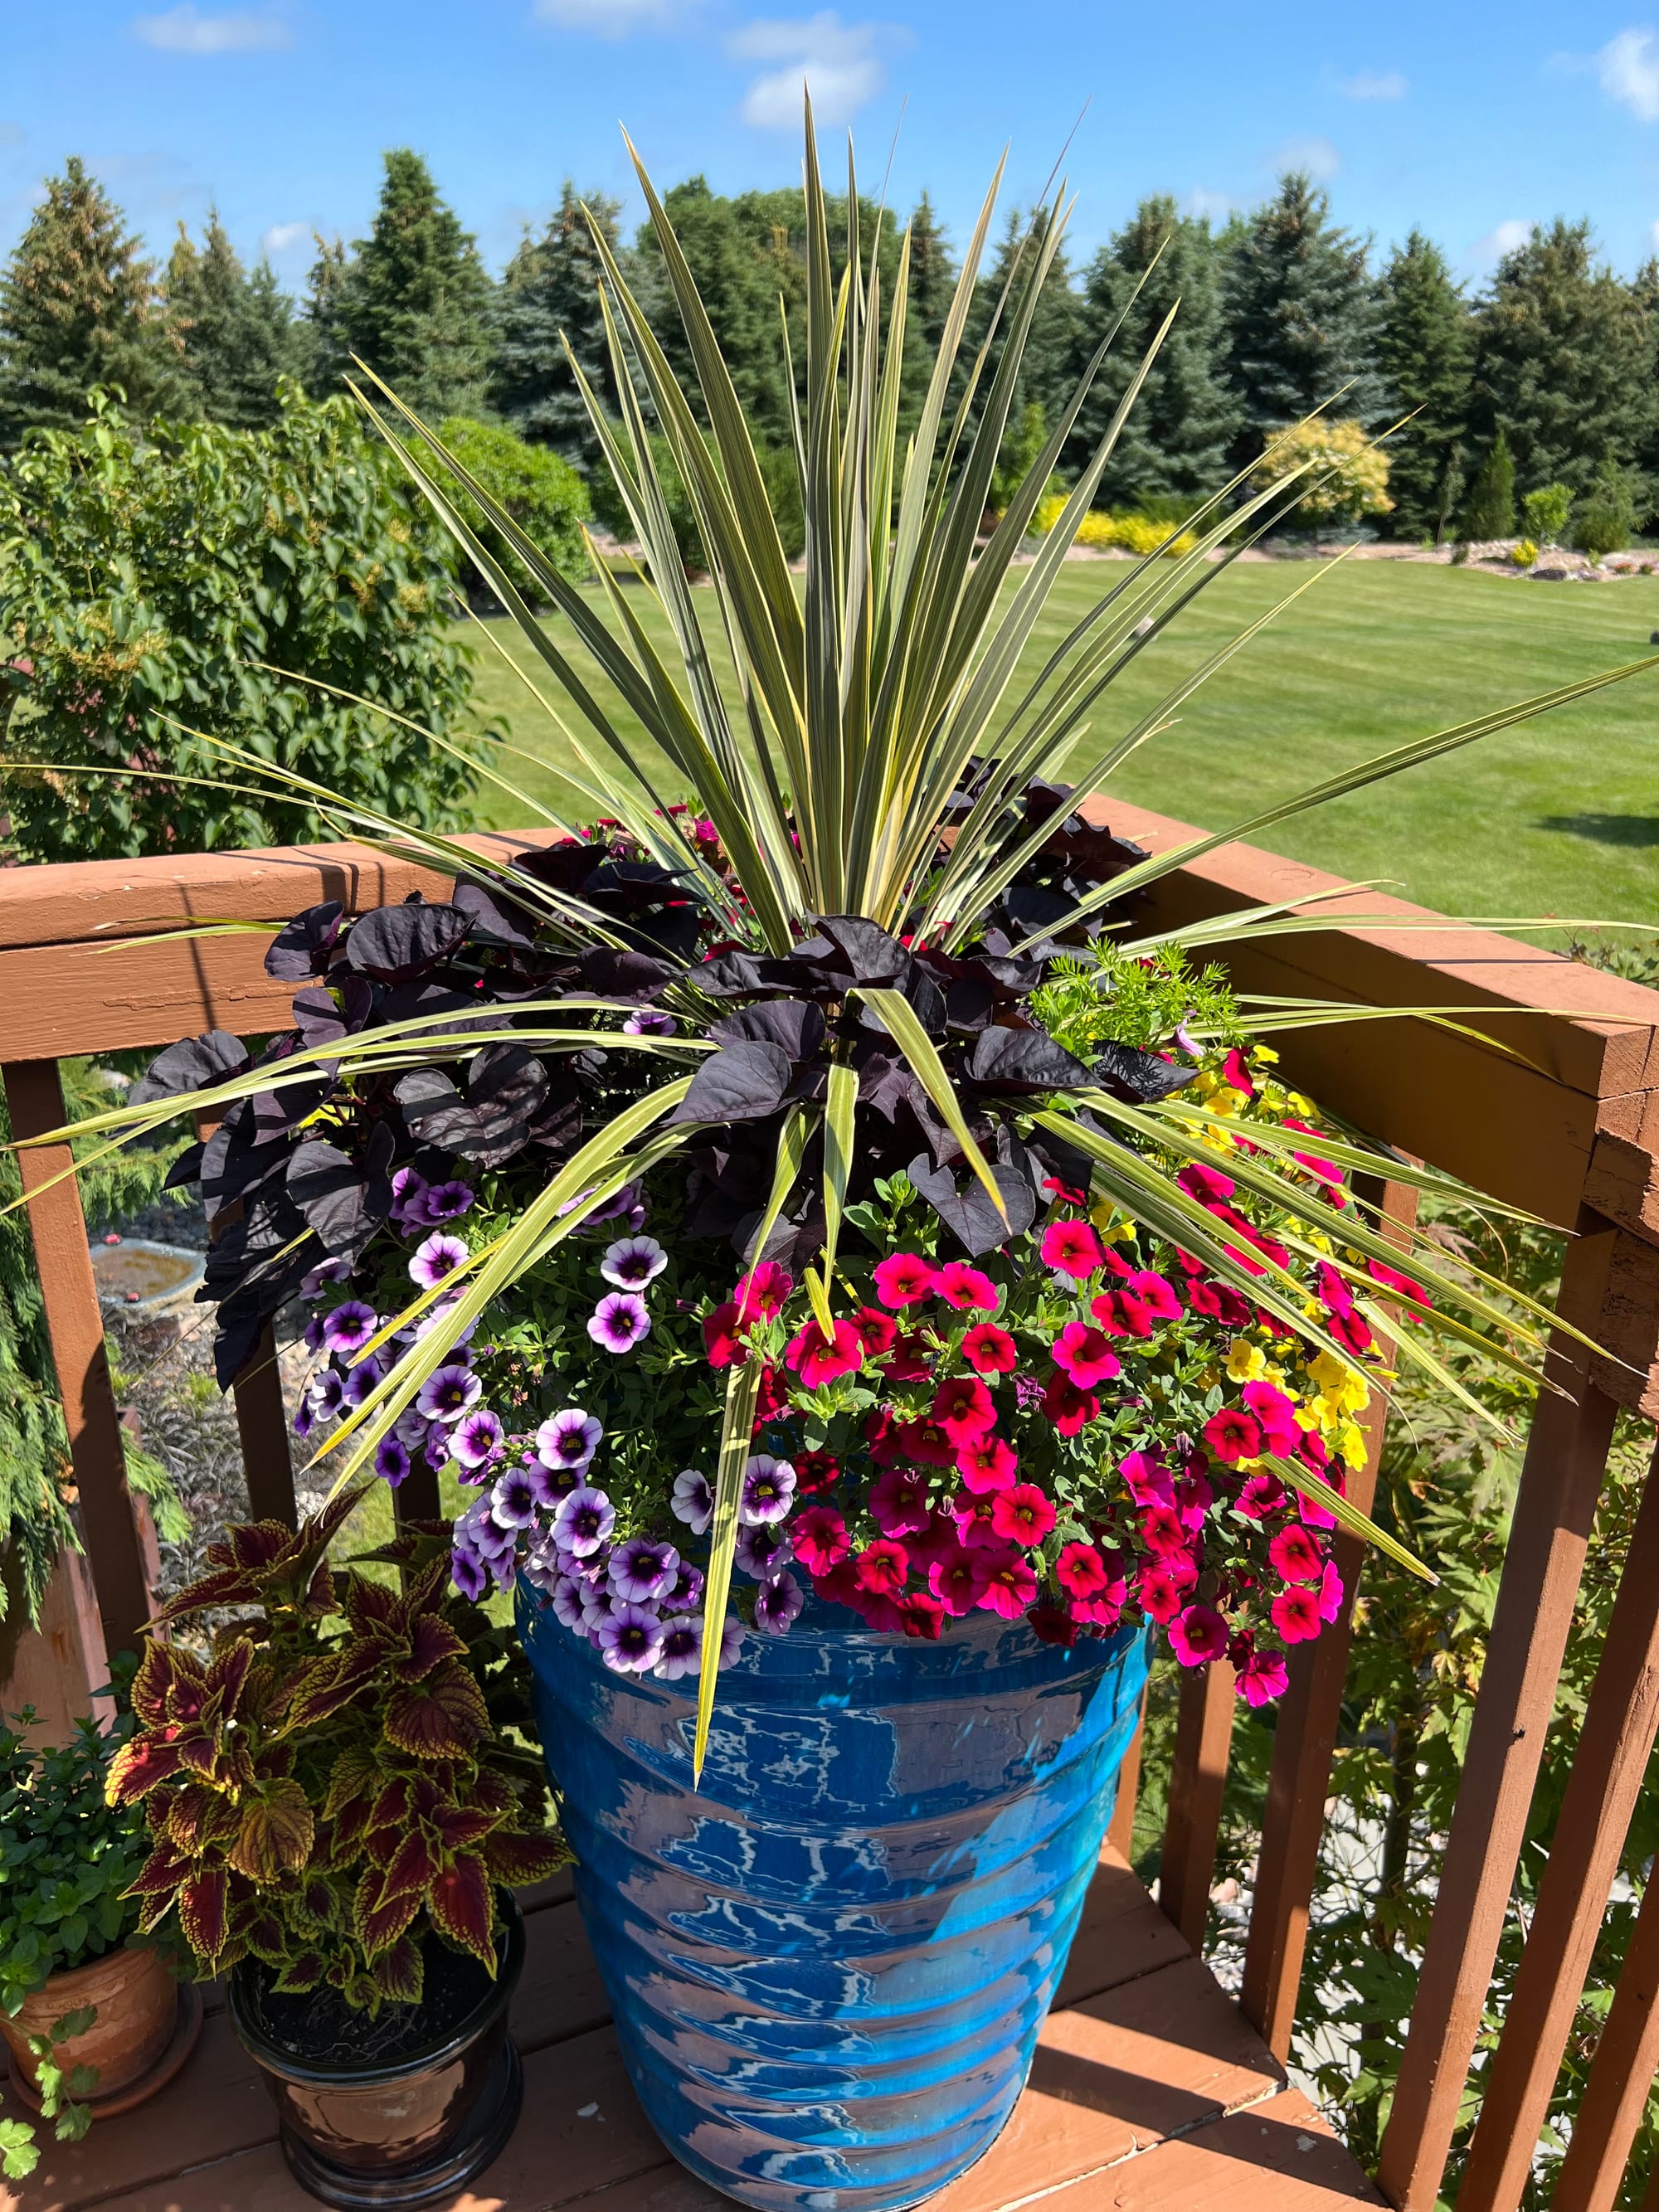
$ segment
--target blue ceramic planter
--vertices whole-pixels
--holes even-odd
[[[520,1627],[534,1669],[541,1735],[576,1859],[575,1888],[633,2084],[653,2126],[683,2163],[720,2191],[768,2212],[887,2212],[922,2201],[972,2164],[994,2142],[1023,2088],[1037,2033],[1063,1969],[1110,1813],[1146,1669],[1146,1637],[1138,1629],[1060,1649],[981,1613],[931,1644],[870,1633],[844,1609],[813,1601],[785,1639],[747,1634],[738,1660],[723,1672],[700,1790],[690,1788],[696,1679],[667,1684],[612,1673],[522,1584]]]

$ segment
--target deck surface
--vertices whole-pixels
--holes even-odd
[[[1064,1985],[1042,2033],[1028,2087],[1001,2137],[980,2163],[931,2202],[938,2212],[1006,2212],[1039,2203],[1056,2212],[1316,2212],[1383,2201],[1127,1867],[1109,1850],[1092,1887]],[[550,2212],[582,2200],[585,2212],[718,2212],[730,2203],[677,2166],[641,2115],[618,2056],[599,1982],[567,1882],[562,1877],[527,1898],[528,1957],[512,2015],[527,2076],[524,2114],[514,2137],[493,2166],[439,2212]],[[80,2145],[46,2144],[40,2168],[21,2190],[0,2183],[0,2212],[69,2212],[95,2204],[106,2212],[313,2212],[282,2161],[267,2092],[214,2003],[195,2055],[177,2081],[140,2111],[96,2127]]]

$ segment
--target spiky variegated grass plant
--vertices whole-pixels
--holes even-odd
[[[1247,543],[1284,515],[1306,468],[1259,492],[1229,485],[1191,520],[1192,549],[1127,565],[1028,682],[1021,659],[1169,323],[1159,331],[1033,560],[1014,562],[1115,331],[1088,364],[1033,465],[983,544],[981,528],[1035,310],[1066,229],[1060,196],[1035,219],[983,345],[963,344],[998,182],[975,224],[915,433],[899,434],[909,244],[902,242],[891,297],[864,255],[849,159],[847,238],[837,276],[809,111],[805,149],[805,346],[790,376],[805,549],[804,582],[790,573],[743,410],[671,221],[641,165],[635,163],[696,371],[696,392],[684,389],[599,228],[594,232],[619,421],[571,363],[643,556],[629,586],[597,561],[606,612],[567,579],[393,393],[368,374],[358,396],[568,702],[585,796],[697,900],[726,942],[776,963],[795,957],[823,917],[848,917],[950,958],[985,951],[986,926],[1052,835],[1052,821],[1019,811],[1029,787],[1075,758],[1074,787],[1096,790],[1255,634],[1254,623],[1124,730],[1109,715],[1112,682]],[[465,1329],[601,1206],[721,1117],[672,1118],[721,1054],[705,1030],[723,1006],[696,952],[678,960],[658,993],[680,1024],[674,1036],[628,1035],[603,992],[532,996],[465,1030],[429,1013],[346,1035],[80,1125],[124,1143],[173,1117],[313,1082],[324,1066],[349,1082],[469,1059],[489,1045],[642,1054],[669,1073],[580,1144],[499,1236],[469,1257],[448,1319],[405,1351],[331,1438],[344,1480],[366,1460]],[[1025,1134],[1087,1158],[1096,1194],[1191,1254],[1285,1325],[1340,1358],[1293,1274],[1273,1264],[1248,1273],[1175,1174],[1215,1135],[1215,1116],[1158,1084],[1045,1083],[1033,1073],[1019,1107]],[[1007,962],[1043,951],[1051,926],[1081,944],[1110,908],[1115,944],[1131,954],[1330,927],[1315,899],[1137,936],[1126,901],[1211,848],[1656,665],[1652,658],[1422,738],[1181,848],[1119,867],[1075,901],[1065,921],[994,941]],[[805,1288],[826,1335],[838,1300],[837,1242],[865,1114],[842,1019],[827,1030],[822,1082],[775,1103],[770,1190],[747,1249],[757,1257],[785,1219],[823,1221]],[[482,883],[538,918],[541,940],[557,948],[638,950],[627,919],[551,882],[286,776],[284,785],[346,831]],[[1434,1302],[1400,1348],[1454,1388],[1431,1347],[1435,1329],[1520,1369],[1536,1360],[1549,1316],[1469,1272],[1453,1281],[1419,1242],[1411,1265]],[[1004,1224],[1009,1199],[926,1020],[878,958],[845,994],[912,1074]],[[706,1607],[711,1623],[724,1609],[760,1367],[730,1370]],[[1243,1188],[1281,1210],[1293,1255],[1310,1263],[1328,1216],[1284,1167],[1297,1136],[1255,1127],[1256,1155],[1228,1162]],[[672,789],[658,787],[550,626],[514,586],[508,559],[522,564],[674,771]],[[659,431],[690,498],[711,574],[707,593],[689,586],[651,443]],[[1364,1261],[1394,1261],[1398,1248],[1358,1203],[1343,1218],[1359,1310],[1381,1323]],[[1364,1009],[1279,1000],[1254,1009],[1255,1033],[1363,1017]],[[706,1741],[720,1638],[705,1638],[696,1758]],[[665,618],[678,651],[664,659],[635,608],[643,590]],[[728,710],[711,661],[714,631],[736,668],[741,712]],[[1380,1171],[1379,1158],[1360,1140],[1321,1146],[1343,1169]],[[668,804],[687,795],[719,836],[717,860]],[[441,489],[436,461],[487,520],[488,543]],[[1307,1480],[1346,1525],[1388,1540],[1332,1490]],[[1455,1196],[1444,1179],[1388,1158],[1389,1177]],[[225,744],[226,760],[255,785],[270,771],[251,753]],[[370,1352],[437,1301],[434,1289],[386,1324]],[[479,772],[522,799],[493,758]]]

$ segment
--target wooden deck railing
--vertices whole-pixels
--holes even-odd
[[[1566,1395],[1540,1398],[1526,1454],[1500,1591],[1378,2179],[1401,2212],[1431,2212],[1469,2074],[1617,1410],[1659,1416],[1659,994],[1492,935],[1443,926],[1397,933],[1360,927],[1262,942],[1231,963],[1241,989],[1383,1005],[1480,1006],[1469,1034],[1380,1023],[1318,1029],[1281,1041],[1288,1074],[1392,1146],[1572,1231],[1558,1310],[1605,1349],[1598,1355],[1558,1336],[1549,1362]],[[443,885],[421,868],[344,845],[0,872],[0,1063],[15,1129],[25,1136],[63,1121],[59,1057],[167,1042],[212,1025],[252,1034],[287,1025],[290,991],[264,975],[258,937],[235,935],[141,945],[129,941],[187,920],[279,921],[325,896],[358,910]],[[1460,2212],[1509,2212],[1518,2204],[1659,1721],[1659,1483],[1651,1483],[1634,1534],[1503,2037],[1484,2074],[1484,2108],[1460,2194]],[[103,1676],[105,1650],[131,1641],[151,1607],[79,1203],[65,1182],[30,1209],[51,1335],[64,1396],[86,1558],[62,1563],[41,1636],[22,1639],[0,1702],[70,1714]],[[1242,2007],[1279,2057],[1288,2052],[1348,1650],[1347,1622],[1297,1652],[1276,1737],[1244,1966]],[[1659,1881],[1650,1881],[1555,2197],[1556,2212],[1608,2212],[1659,2057]],[[1203,1938],[1236,1703],[1224,1667],[1185,1680],[1170,1777],[1160,1890],[1164,1911],[1195,1943]],[[1315,870],[1233,845],[1157,885],[1148,911],[1162,921],[1216,914],[1329,885]],[[267,1359],[239,1388],[238,1409],[256,1510],[291,1519],[295,1499],[274,1365]],[[1114,806],[1112,826],[1162,850],[1191,833],[1143,810]],[[1346,910],[1423,919],[1423,910],[1366,893]],[[1356,1498],[1366,1504],[1383,1437],[1378,1407]],[[1413,1194],[1385,1181],[1375,1191],[1389,1218],[1407,1220]],[[1139,1753],[1132,1756],[1114,1834],[1125,1839]],[[31,1188],[62,1163],[40,1152],[23,1155]],[[1358,1558],[1345,1540],[1338,1553],[1351,1591]],[[527,840],[492,836],[477,842],[507,852]],[[404,1509],[432,1510],[410,1483]]]

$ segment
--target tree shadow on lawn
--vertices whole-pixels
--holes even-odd
[[[1659,847],[1659,816],[1588,812],[1580,814],[1540,817],[1536,826],[1550,830],[1566,833],[1605,844],[1638,848]]]

